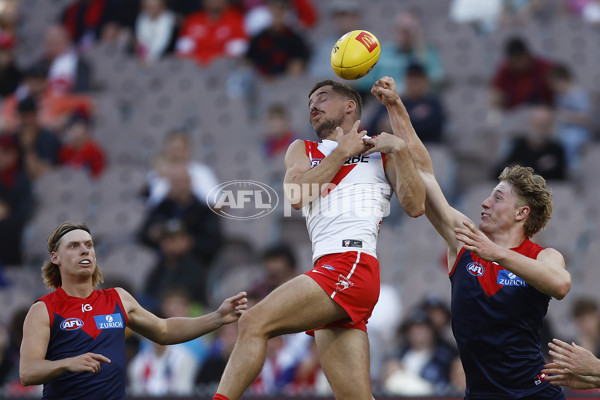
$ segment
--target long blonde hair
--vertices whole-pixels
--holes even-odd
[[[88,226],[84,223],[64,222],[54,229],[48,238],[47,244],[47,248],[50,254],[57,251],[63,236],[67,233],[74,230],[83,230],[91,234]],[[60,273],[59,266],[49,261],[42,266],[42,277],[46,286],[50,289],[56,289],[62,285],[62,279]],[[103,278],[100,266],[96,264],[96,268],[92,277],[92,283],[94,287],[103,282]]]

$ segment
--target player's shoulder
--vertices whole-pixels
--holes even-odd
[[[47,304],[43,301],[38,300],[32,304],[28,312],[27,317],[28,319],[43,320],[49,320],[49,312]]]

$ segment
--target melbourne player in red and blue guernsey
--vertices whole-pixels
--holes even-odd
[[[83,224],[65,223],[58,226],[49,237],[48,244],[51,260],[42,267],[42,276],[47,286],[55,291],[39,299],[32,306],[25,320],[21,350],[20,377],[24,385],[44,384],[43,399],[83,399],[90,400],[125,399],[126,374],[125,343],[125,326],[158,343],[169,344],[185,342],[218,328],[222,325],[236,321],[246,308],[246,294],[242,293],[227,299],[215,312],[196,318],[177,318],[161,319],[141,307],[129,293],[121,288],[94,289],[102,280],[102,274],[96,260],[93,241],[88,227]]]
[[[506,168],[499,177],[499,183],[482,203],[481,222],[478,229],[472,221],[448,204],[435,178],[430,156],[411,125],[409,117],[397,93],[394,81],[387,76],[374,83],[372,93],[387,107],[394,133],[405,140],[426,187],[426,216],[448,245],[448,262],[452,291],[452,326],[464,368],[467,382],[466,399],[504,400],[509,399],[565,399],[561,388],[550,385],[543,375],[544,360],[540,348],[542,322],[551,297],[562,299],[570,289],[571,281],[563,256],[554,249],[541,247],[530,241],[531,237],[546,225],[552,211],[552,197],[544,179],[531,169],[518,166]]]

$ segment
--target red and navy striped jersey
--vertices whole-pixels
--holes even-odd
[[[95,374],[87,372],[75,373],[67,372],[43,386],[43,399],[84,399],[88,400],[125,399],[126,375],[125,339],[124,333],[127,322],[127,316],[119,295],[115,289],[104,289],[94,290],[92,294],[86,298],[68,296],[61,287],[57,290],[37,300],[44,302],[48,310],[50,321],[50,337],[46,356],[47,360],[58,360],[76,356],[90,352],[106,356],[112,362],[102,364],[99,372]]]
[[[463,248],[460,252],[450,274],[452,297],[451,305],[452,319],[452,327],[466,375],[467,386],[466,399],[519,399],[533,396],[537,399],[561,398],[561,389],[537,378],[545,364],[540,348],[541,335],[543,320],[547,312],[550,297],[538,291],[523,280],[497,263],[486,261]],[[512,250],[534,259],[543,248],[526,239],[521,245]]]

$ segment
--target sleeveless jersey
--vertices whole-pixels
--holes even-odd
[[[561,389],[537,378],[545,364],[540,348],[540,343],[543,319],[546,314],[550,298],[529,285],[525,281],[496,263],[486,261],[463,248],[460,252],[450,275],[452,299],[451,303],[452,327],[466,375],[467,391],[467,399],[518,399],[532,396],[536,398],[552,398],[560,393]],[[521,245],[512,250],[534,259],[543,248],[527,239]]]
[[[97,289],[87,298],[70,297],[60,287],[55,291],[37,300],[43,301],[47,307],[50,319],[50,338],[45,359],[52,361],[76,356],[90,352],[100,354],[109,358],[112,362],[102,364],[100,370],[95,374],[84,372],[77,373],[67,372],[44,385],[43,392],[43,399],[81,399],[92,400],[125,399],[126,375],[125,340],[124,332],[127,322],[127,317],[119,295],[115,289]]]
[[[360,155],[348,159],[333,178],[330,187],[317,198],[303,208],[313,252],[313,262],[323,255],[352,251],[361,251],[376,257],[376,243],[382,218],[389,213],[389,203],[392,193],[392,188],[386,177],[384,169],[385,158],[381,153],[375,153],[368,156]],[[337,147],[337,142],[330,140],[324,140],[320,143],[305,140],[306,152],[312,167],[316,166]]]

